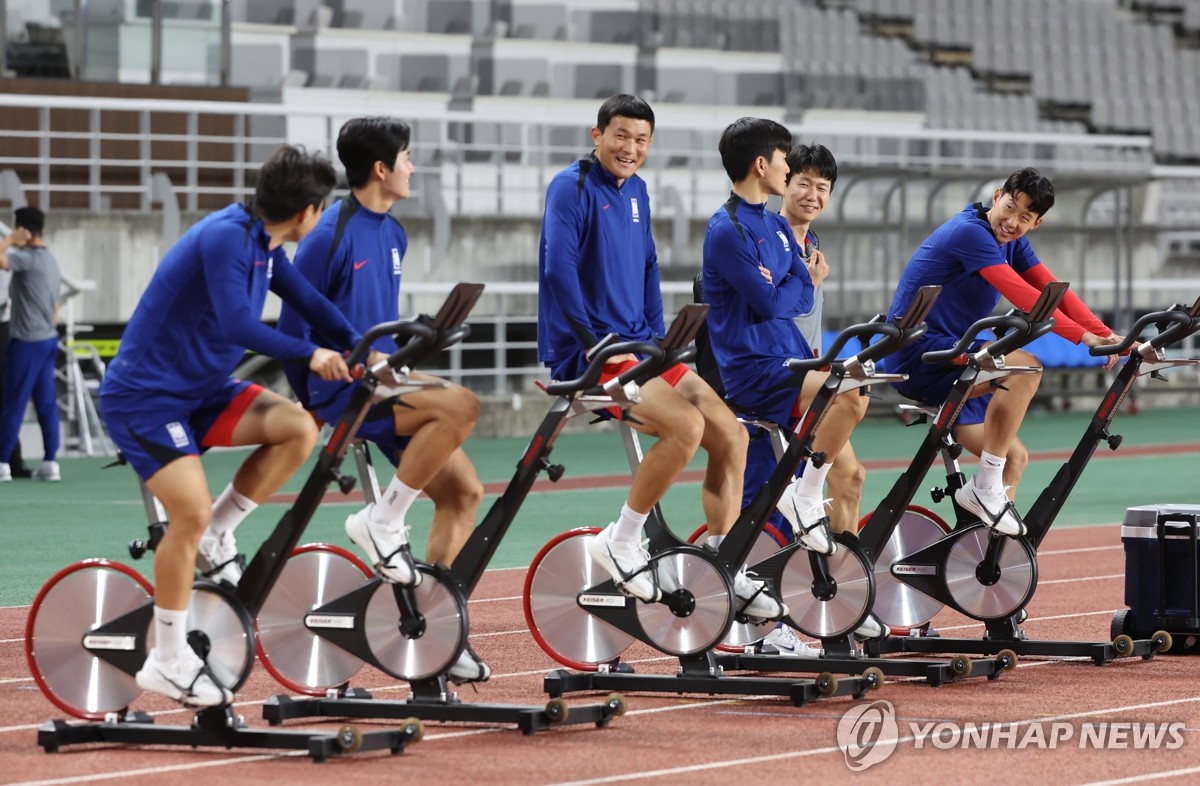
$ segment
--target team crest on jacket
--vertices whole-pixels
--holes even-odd
[[[637,197],[631,197],[631,215],[633,223],[640,223],[639,209]]]
[[[402,261],[398,249],[393,247],[391,250],[392,257],[393,271],[393,275],[400,275],[402,270]]]
[[[790,252],[790,242],[787,237],[786,233],[781,230],[776,230],[776,233],[781,240],[783,244],[784,250],[786,252]]]

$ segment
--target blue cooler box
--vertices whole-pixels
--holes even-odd
[[[1145,638],[1160,628],[1172,633],[1200,634],[1200,599],[1197,595],[1200,576],[1196,575],[1200,557],[1197,553],[1197,537],[1200,533],[1200,504],[1155,504],[1127,508],[1120,534],[1125,551],[1125,602],[1130,611],[1117,613],[1113,626],[1114,634],[1124,632],[1136,638]],[[1160,543],[1160,523],[1163,538]]]

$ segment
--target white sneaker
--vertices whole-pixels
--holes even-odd
[[[478,657],[468,645],[450,668],[447,674],[450,681],[456,684],[487,681],[492,673],[490,667]]]
[[[793,629],[787,625],[782,624],[765,636],[761,642],[760,649],[763,654],[774,654],[787,657],[817,658],[822,656],[823,650],[800,640]]]
[[[636,541],[615,541],[611,539],[612,523],[588,543],[587,550],[592,559],[609,573],[620,590],[645,602],[657,602],[661,597],[661,592],[653,572],[649,567],[649,553]]]
[[[392,526],[378,525],[371,521],[370,514],[374,507],[374,502],[346,519],[345,530],[350,539],[367,553],[370,562],[385,580],[407,586],[419,586],[422,575],[417,571],[415,561],[408,546],[409,529],[406,525]]]
[[[202,577],[218,583],[224,581],[233,586],[237,586],[244,572],[244,558],[238,551],[235,539],[231,532],[226,532],[218,536],[207,530],[199,542],[196,559],[196,566]]]
[[[766,621],[778,620],[785,616],[789,613],[788,607],[769,593],[764,582],[752,579],[747,575],[745,566],[734,575],[733,585],[736,596],[741,602],[738,612],[753,620]]]
[[[1027,531],[1024,523],[1006,494],[1007,489],[981,489],[976,486],[974,478],[955,492],[954,499],[962,507],[979,518],[985,526],[1007,536],[1016,537],[1025,535]]]
[[[167,696],[187,706],[196,707],[206,707],[226,705],[232,702],[234,697],[231,691],[218,683],[206,665],[188,646],[177,658],[166,662],[158,661],[156,649],[151,649],[146,661],[136,675],[135,680],[140,688]]]
[[[802,546],[817,553],[832,556],[836,551],[837,546],[832,536],[828,517],[825,512],[825,506],[830,501],[801,495],[798,490],[800,480],[798,479],[788,487],[779,503],[779,510],[791,525],[795,534]]]
[[[862,624],[854,631],[854,636],[860,640],[870,640],[882,638],[891,635],[891,628],[872,614],[869,614]]]
[[[8,482],[12,481],[12,477],[10,465],[4,462],[0,462],[0,482]]]
[[[33,473],[33,478],[37,480],[51,482],[57,482],[61,480],[61,472],[60,467],[57,461],[51,460],[49,461],[43,461]]]

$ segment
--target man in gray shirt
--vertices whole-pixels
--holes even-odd
[[[0,457],[9,458],[17,442],[25,409],[31,398],[41,427],[45,454],[43,462],[33,474],[36,479],[57,482],[62,477],[56,456],[60,441],[59,418],[55,393],[55,363],[58,347],[57,321],[61,280],[59,264],[43,242],[44,214],[37,207],[28,206],[15,210],[15,230],[0,242],[0,269],[11,271],[10,295],[11,305],[10,335],[4,360],[4,385],[3,402],[0,406]],[[0,463],[0,482],[11,480],[12,474],[8,460]]]

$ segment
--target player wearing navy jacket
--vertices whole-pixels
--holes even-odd
[[[814,286],[787,219],[766,209],[769,196],[784,196],[789,172],[786,156],[791,148],[791,133],[771,119],[741,118],[726,128],[719,143],[722,163],[734,186],[729,199],[709,220],[704,243],[702,270],[704,299],[711,305],[708,322],[713,353],[729,402],[743,410],[785,425],[803,413],[827,377],[827,372],[807,372],[799,381],[786,365],[787,359],[813,356],[794,319],[812,308]],[[822,493],[831,462],[815,467],[806,461],[802,476],[786,490],[778,506],[804,546],[827,555],[835,552]],[[866,397],[841,395],[834,401],[813,441],[813,449],[835,458],[865,413]],[[882,631],[870,617],[860,635],[879,635]]]
[[[959,374],[954,366],[929,367],[920,360],[923,353],[951,347],[974,322],[991,314],[1003,296],[1020,309],[1030,309],[1045,286],[1056,279],[1034,253],[1025,235],[1040,225],[1054,202],[1053,184],[1035,169],[1027,167],[1010,175],[994,193],[991,207],[972,203],[932,233],[920,246],[904,268],[888,316],[905,312],[921,285],[940,284],[943,291],[926,319],[929,329],[923,338],[882,360],[887,371],[909,374],[909,378],[895,387],[907,397],[940,406]],[[1003,388],[977,387],[956,422],[956,437],[963,446],[981,458],[976,476],[954,495],[957,502],[997,531],[1014,537],[1025,533],[1025,525],[1011,503],[1028,457],[1016,434],[1041,379],[1039,374],[1009,376]],[[1054,315],[1054,333],[1090,347],[1116,343],[1122,341],[1070,290]],[[1020,350],[1007,354],[1009,365],[1041,365],[1033,355]],[[1116,355],[1110,355],[1107,368],[1116,363]]]
[[[575,379],[587,364],[585,353],[607,334],[616,333],[624,340],[645,340],[664,333],[657,257],[651,230],[649,201],[644,182],[636,173],[646,159],[654,128],[654,112],[644,100],[630,95],[616,95],[603,102],[591,132],[594,154],[556,174],[548,187],[539,251],[539,356],[557,379]],[[640,542],[646,517],[701,446],[709,457],[701,495],[712,544],[717,545],[738,515],[747,442],[746,433],[712,389],[696,374],[680,364],[642,386],[640,403],[631,408],[631,427],[658,440],[645,454],[618,518],[589,543],[588,552],[624,592],[650,603],[662,594]],[[755,619],[776,619],[788,613],[785,605],[765,591],[764,585],[739,572],[733,584],[744,614]],[[610,379],[638,361],[632,355],[615,358],[605,367],[604,379]]]
[[[162,502],[171,524],[155,552],[155,645],[136,677],[139,686],[193,706],[215,706],[232,702],[232,691],[220,684],[186,641],[188,604],[197,563],[212,577],[235,583],[242,576],[232,532],[239,522],[287,480],[309,455],[318,435],[311,418],[281,395],[229,377],[247,349],[278,358],[302,360],[316,373],[328,379],[351,379],[340,352],[279,333],[259,322],[268,289],[326,327],[338,350],[350,350],[360,337],[333,306],[321,296],[291,267],[281,245],[299,240],[312,228],[336,179],[328,160],[282,145],[261,167],[252,203],[229,206],[194,225],[163,258],[126,328],[121,347],[101,385],[101,409],[112,438],[151,492]],[[198,455],[209,447],[258,445],[214,504]]]
[[[422,489],[433,499],[435,510],[426,551],[426,561],[450,565],[472,532],[484,489],[462,446],[472,431],[479,415],[478,397],[465,388],[417,371],[410,374],[414,380],[444,382],[446,387],[408,393],[372,407],[356,435],[377,444],[397,469],[378,503],[371,504],[346,519],[346,534],[364,550],[386,580],[414,586],[420,581],[409,547],[409,528],[404,519]],[[340,129],[337,147],[352,193],[324,215],[296,252],[296,265],[302,275],[335,304],[357,330],[366,332],[373,325],[398,319],[402,264],[407,247],[406,231],[389,212],[395,202],[410,196],[410,179],[414,169],[409,150],[410,126],[392,117],[367,117],[350,120]],[[337,419],[348,404],[354,385],[321,380],[299,364],[284,364],[290,381],[300,399],[326,423]],[[456,682],[481,681],[491,676],[488,668],[468,646],[447,675]],[[279,322],[281,331],[298,336],[322,335],[322,325],[305,322],[298,310],[285,306]],[[375,345],[376,352],[389,353],[397,349],[392,338],[381,338]]]

